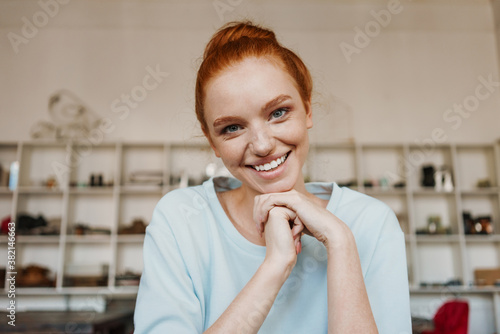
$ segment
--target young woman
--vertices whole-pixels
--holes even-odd
[[[298,56],[278,43],[273,32],[248,23],[232,23],[217,32],[207,46],[198,74],[196,88],[196,111],[202,130],[216,154],[235,178],[212,178],[202,185],[173,191],[164,196],[157,205],[146,234],[144,246],[144,269],[138,296],[135,317],[136,333],[397,333],[411,333],[411,326],[404,236],[393,212],[380,201],[332,183],[304,183],[302,169],[308,153],[308,130],[313,126],[311,103],[312,82],[308,70]]]

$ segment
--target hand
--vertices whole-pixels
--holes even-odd
[[[266,243],[266,257],[278,265],[284,264],[286,266],[290,266],[293,268],[296,262],[296,258],[301,249],[300,237],[303,227],[301,223],[297,222],[297,215],[291,210],[284,207],[275,207],[268,211],[267,219],[263,227],[263,231]]]
[[[264,224],[268,219],[268,215],[273,208],[278,207],[284,207],[293,211],[297,216],[294,221],[299,226],[298,229],[314,237],[321,242],[326,245],[335,238],[340,241],[342,238],[343,233],[349,233],[349,229],[340,219],[305,195],[294,190],[281,193],[274,193],[259,195],[255,197],[253,217],[258,230],[262,232],[264,228]]]

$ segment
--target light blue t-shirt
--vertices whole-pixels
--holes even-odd
[[[218,200],[216,192],[238,187],[241,183],[237,179],[223,178],[213,178],[198,186],[171,191],[160,200],[154,211],[151,223],[147,228],[144,244],[144,268],[139,289],[134,317],[135,333],[187,334],[202,333],[216,321],[252,277],[265,258],[266,248],[252,243],[243,237],[232,224]],[[350,227],[355,237],[369,300],[380,333],[411,334],[411,323],[404,235],[392,210],[381,201],[333,183],[306,183],[307,190],[320,198],[329,200],[327,208]],[[325,246],[312,237],[305,235],[301,238],[303,246],[293,271],[281,289],[259,333],[327,333],[327,258]],[[252,320],[252,314],[240,322],[241,333],[246,333],[246,327]]]

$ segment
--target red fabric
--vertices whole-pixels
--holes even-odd
[[[434,331],[425,331],[421,334],[467,334],[468,330],[468,322],[469,306],[467,301],[457,300],[452,300],[444,303],[437,311],[433,319],[435,328]]]
[[[8,234],[9,230],[8,224],[11,222],[11,217],[10,215],[6,217],[1,221],[0,232],[0,234]]]

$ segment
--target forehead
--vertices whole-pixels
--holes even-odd
[[[264,58],[247,58],[241,62],[224,70],[207,84],[205,91],[205,118],[209,120],[221,115],[244,109],[259,109],[268,102],[273,99],[282,94],[290,95],[293,100],[300,101],[300,95],[295,85],[294,79],[284,70],[279,65]]]

